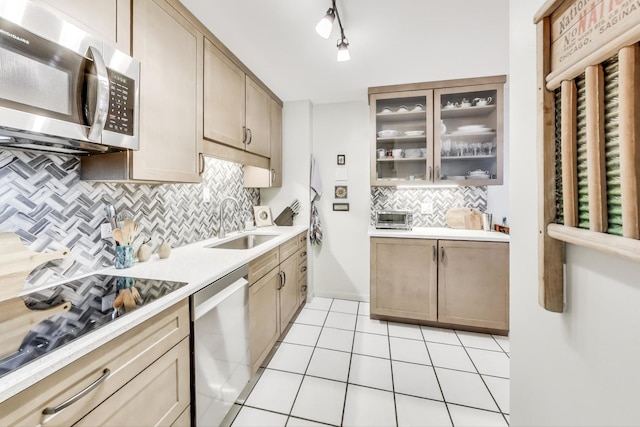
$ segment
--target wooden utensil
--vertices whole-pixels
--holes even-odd
[[[17,297],[24,287],[25,281],[30,272],[39,265],[49,261],[62,258],[68,256],[71,251],[67,248],[63,248],[56,251],[45,253],[41,253],[33,252],[23,245],[19,237],[14,233],[6,233],[0,233],[0,302],[12,298]]]
[[[124,238],[122,229],[118,228],[117,228],[112,231],[112,236],[117,243],[121,246],[124,245]]]
[[[69,311],[72,305],[70,302],[64,302],[54,307],[43,310],[33,310],[28,308],[25,304],[23,298],[17,297],[0,302],[0,323],[2,326],[2,332],[0,335],[0,357],[18,350],[26,334],[36,325],[42,321],[54,315]]]

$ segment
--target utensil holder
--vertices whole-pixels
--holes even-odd
[[[123,245],[121,246],[116,246],[115,261],[115,268],[118,269],[131,268],[134,264],[134,251],[132,245]]]
[[[482,216],[482,226],[484,231],[491,231],[492,225],[492,214],[488,213],[483,213]]]
[[[276,225],[281,226],[292,226],[293,224],[293,219],[294,215],[295,215],[293,211],[290,207],[286,207],[278,216],[274,221]]]

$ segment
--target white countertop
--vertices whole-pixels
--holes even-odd
[[[444,227],[414,227],[410,230],[377,229],[371,225],[367,234],[371,237],[408,238],[431,239],[466,240],[502,242],[509,242],[509,235],[494,231],[473,230],[461,229],[456,229]]]
[[[208,245],[233,239],[239,233],[231,233],[224,239],[213,238],[173,249],[169,258],[160,260],[155,254],[146,263],[136,263],[133,267],[126,269],[107,268],[94,273],[164,280],[187,282],[186,286],[141,307],[126,315],[111,322],[27,364],[0,378],[0,403],[47,376],[129,330],[181,300],[188,297],[202,288],[308,229],[306,225],[282,227],[275,226],[260,228],[247,233],[276,235],[276,237],[254,248],[245,250],[218,249],[206,248]]]

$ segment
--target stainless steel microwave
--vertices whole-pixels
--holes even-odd
[[[27,0],[0,0],[0,146],[78,155],[138,149],[138,118],[140,65],[138,61],[65,21],[50,11]]]
[[[375,214],[375,227],[378,229],[395,229],[412,230],[412,214],[410,211],[398,210],[378,210]]]

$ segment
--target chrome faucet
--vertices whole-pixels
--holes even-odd
[[[235,205],[238,213],[237,217],[238,223],[238,231],[241,232],[243,231],[243,224],[240,218],[240,207],[238,202],[235,198],[231,197],[226,197],[220,202],[219,209],[219,219],[220,221],[217,235],[219,239],[220,238],[226,238],[226,232],[224,226],[224,219],[223,215],[224,211],[224,204],[228,201],[232,201]]]

